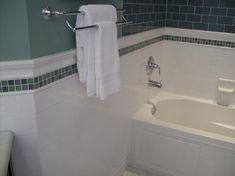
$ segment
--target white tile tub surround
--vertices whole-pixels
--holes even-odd
[[[211,72],[206,72],[206,65],[212,70],[217,70],[216,75],[220,75],[221,77],[233,79],[234,71],[230,69],[234,63],[231,57],[234,53],[234,50],[224,49],[217,47],[206,46],[165,41],[154,44],[121,57],[121,67],[122,91],[103,102],[84,96],[85,88],[78,81],[75,75],[69,77],[61,80],[37,90],[2,94],[0,96],[0,130],[9,129],[15,132],[16,140],[13,150],[13,161],[16,171],[16,176],[37,176],[41,175],[41,162],[42,168],[43,176],[64,175],[73,174],[81,170],[81,175],[117,175],[124,170],[127,161],[128,133],[128,124],[130,115],[145,103],[146,97],[146,88],[143,83],[145,79],[145,68],[146,60],[151,54],[155,57],[161,65],[162,69],[163,88],[175,92],[192,96],[196,96],[214,99],[214,95],[213,91],[215,81],[215,77]],[[76,62],[75,50],[65,52],[28,61],[0,62],[0,79],[11,79],[36,76],[62,67],[70,65]],[[130,36],[119,40],[119,44],[120,48],[164,34],[186,34],[185,30],[167,29],[160,29]],[[190,36],[199,34],[201,32],[189,31]],[[225,37],[229,42],[234,37],[231,33],[230,37]],[[216,36],[220,38],[222,35],[214,33],[208,35]],[[151,96],[157,92],[154,87]],[[199,62],[196,61],[199,55]],[[208,78],[208,81],[202,78]],[[202,86],[205,82],[206,86]],[[187,57],[188,59],[180,57]]]
[[[79,83],[77,76],[73,75],[68,79],[52,87],[36,92],[36,98],[37,116],[40,146],[39,145],[42,167],[42,176],[73,176],[79,173],[79,176],[91,175],[102,176],[106,175],[115,176],[121,175],[126,167],[128,158],[129,134],[129,128],[130,116],[145,103],[146,97],[146,86],[139,80],[144,80],[145,74],[145,67],[146,59],[150,55],[156,56],[162,51],[160,43],[148,47],[148,54],[142,49],[124,56],[120,58],[121,66],[121,72],[122,90],[118,93],[112,96],[105,101],[101,101],[94,98],[87,97],[85,93],[85,88],[83,84]]]
[[[235,53],[235,49],[229,48],[214,47],[184,43],[181,43],[169,41],[164,41],[164,55],[162,71],[163,87],[164,90],[178,94],[202,98],[211,100],[216,101],[217,93],[217,89],[218,79],[221,77],[227,79],[235,80],[235,58],[234,60]],[[233,100],[233,105],[235,102],[235,100]]]

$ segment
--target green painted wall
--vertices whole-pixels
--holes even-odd
[[[26,0],[0,0],[0,61],[3,60],[12,60],[29,59],[31,55],[30,51],[29,34],[28,26],[27,13],[27,9]]]
[[[1,0],[0,5],[0,61],[7,60],[20,60],[31,59],[43,56],[65,51],[70,49],[75,48],[75,34],[66,26],[64,17],[55,17],[48,21],[43,19],[41,15],[41,8],[48,5],[52,7],[51,8],[63,11],[70,10],[77,10],[81,5],[86,4],[99,3],[112,4],[116,6],[117,8],[121,8],[121,1],[113,0]],[[69,17],[70,22],[73,24],[75,23],[75,17]],[[6,20],[9,24],[3,27],[1,26],[6,23],[2,20]],[[13,8],[18,10],[18,13],[14,12]],[[2,12],[2,5],[6,6]],[[7,11],[12,11],[9,14]],[[4,11],[8,13],[5,15]],[[10,14],[13,12],[16,14]],[[7,42],[7,45],[4,43]]]

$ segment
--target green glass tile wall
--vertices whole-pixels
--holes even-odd
[[[125,13],[125,17],[128,21],[132,21],[134,23],[129,25],[124,25],[122,31],[123,36],[136,33],[145,31],[158,28],[163,27],[165,26],[166,6],[166,0],[123,0],[123,7],[126,11]]]
[[[235,1],[231,0],[167,0],[167,11],[166,26],[169,27],[184,28],[189,29],[202,30],[222,32],[235,33]]]
[[[127,26],[123,26],[123,36],[140,32],[148,30],[159,27],[168,27],[189,29],[222,32],[235,33],[235,0],[123,0],[123,6],[126,11],[125,15],[128,19],[133,21],[134,24]]]

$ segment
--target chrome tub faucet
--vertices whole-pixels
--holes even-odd
[[[147,62],[146,69],[146,71],[147,75],[151,75],[154,69],[158,69],[159,75],[161,74],[160,66],[156,63],[154,58],[152,57],[154,56],[150,56]]]
[[[153,87],[155,87],[162,88],[162,84],[161,81],[157,82],[158,81],[154,81],[149,79],[148,82],[148,86]]]
[[[159,70],[158,71],[159,76],[161,74],[161,70],[160,66],[156,63],[154,58],[152,57],[154,56],[150,56],[147,62],[146,68],[146,72],[149,78],[148,79],[148,83],[147,81],[148,86],[153,87],[155,87],[162,88],[162,84],[160,80],[159,82],[157,81],[151,80],[150,77],[155,69]]]

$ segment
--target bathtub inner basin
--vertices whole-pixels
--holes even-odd
[[[179,125],[209,132],[230,137],[235,138],[235,109],[221,106],[215,104],[211,104],[192,100],[186,99],[170,99],[166,100],[161,100],[156,103],[157,112],[154,116],[159,120]]]

